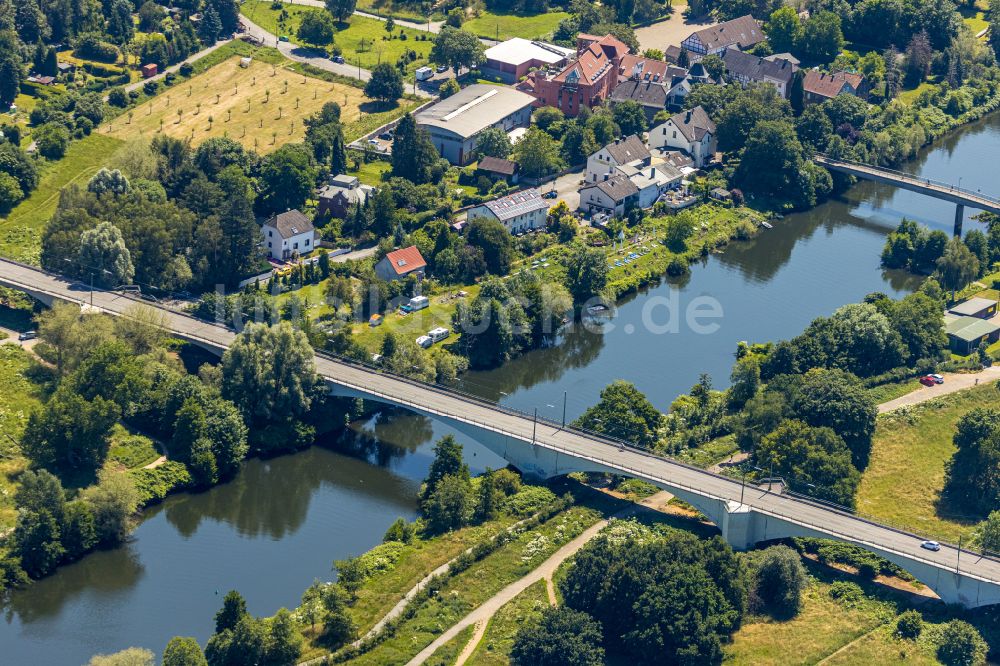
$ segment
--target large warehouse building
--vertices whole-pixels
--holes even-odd
[[[416,114],[415,118],[417,125],[428,131],[435,146],[443,157],[453,164],[464,165],[474,160],[474,153],[479,134],[486,128],[496,126],[508,132],[514,128],[529,126],[534,97],[514,89],[484,84],[474,84]]]

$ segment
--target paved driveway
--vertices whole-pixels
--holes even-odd
[[[944,373],[945,384],[930,386],[924,386],[910,393],[893,400],[883,403],[878,406],[879,413],[889,412],[904,406],[919,404],[923,402],[981,384],[990,383],[1000,379],[1000,366],[993,366],[976,373]]]
[[[636,29],[635,33],[640,45],[641,50],[652,49],[665,50],[667,46],[673,45],[679,46],[692,32],[716,24],[712,21],[690,22],[684,18],[683,13],[686,8],[686,4],[675,4],[673,13],[666,19],[645,27]]]

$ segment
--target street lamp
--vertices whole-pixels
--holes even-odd
[[[532,444],[533,446],[536,442],[537,416],[538,412],[537,406],[534,410],[533,426],[532,437]]]

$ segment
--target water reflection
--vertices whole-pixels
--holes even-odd
[[[89,596],[115,598],[119,593],[135,586],[146,573],[132,542],[120,548],[94,553],[72,566],[76,570],[70,575],[50,576],[35,594],[13,594],[4,612],[6,622],[11,623],[15,617],[23,624],[30,624],[58,616],[66,606],[85,594]],[[109,570],[116,572],[115,576],[107,576],[103,573]]]
[[[3,663],[81,664],[94,654],[139,645],[160,651],[172,635],[193,635],[204,644],[225,590],[241,589],[253,614],[271,614],[280,606],[292,606],[314,577],[330,579],[332,560],[358,554],[377,543],[396,516],[415,517],[416,493],[431,460],[433,441],[453,431],[427,418],[386,408],[299,454],[247,462],[236,480],[203,493],[175,496],[147,512],[131,543],[120,549],[96,553],[13,595],[0,628]],[[496,371],[469,373],[459,384],[464,390],[551,418],[560,419],[565,395],[567,417],[572,419],[597,400],[601,389],[616,378],[633,381],[661,410],[708,371],[718,387],[725,386],[737,342],[774,340],[798,334],[811,320],[877,290],[897,297],[915,288],[918,281],[904,273],[880,271],[878,262],[885,235],[903,215],[950,231],[954,207],[919,195],[863,183],[842,197],[806,213],[789,216],[751,242],[732,244],[723,254],[709,256],[685,278],[666,280],[622,300],[613,324],[598,332],[577,325],[561,335],[553,346],[528,353]],[[1000,113],[944,141],[907,168],[942,181],[963,177],[962,186],[987,188],[991,165],[1000,149]],[[720,303],[725,315],[718,332],[704,336],[685,329],[671,334],[651,334],[644,326],[645,309],[657,297],[667,297],[672,289],[680,290],[682,307],[698,296],[710,295]],[[501,466],[504,461],[460,435],[472,471]]]

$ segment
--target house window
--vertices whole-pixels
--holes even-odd
[[[293,249],[298,249],[299,245],[298,242],[295,242],[293,245]]]
[[[675,139],[677,138],[677,133],[675,129],[672,134],[672,138]]]
[[[268,231],[268,236],[269,238],[273,236],[273,234],[271,230]]]
[[[310,239],[306,239],[305,241],[305,245],[308,246],[309,246],[310,242]]]

